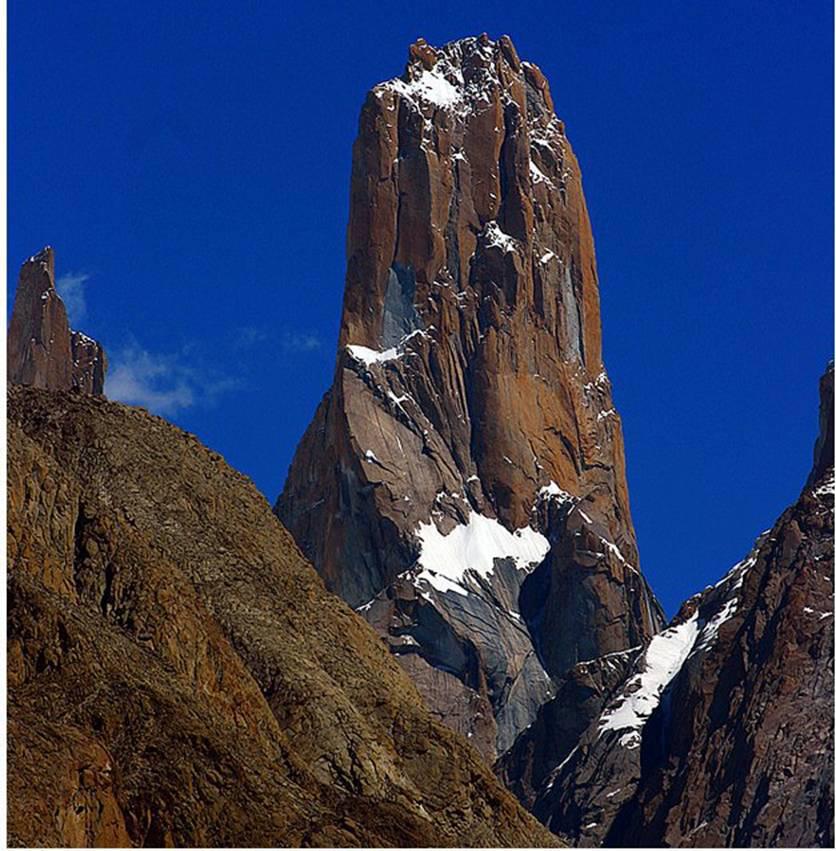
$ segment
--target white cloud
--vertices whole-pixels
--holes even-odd
[[[315,332],[284,329],[269,329],[253,325],[245,325],[236,328],[230,332],[231,336],[232,348],[239,351],[274,349],[277,342],[282,352],[286,354],[306,353],[318,350],[322,347],[321,338]]]
[[[282,347],[285,351],[300,352],[308,352],[316,350],[320,348],[322,344],[320,338],[314,333],[290,331],[285,331],[282,335]]]
[[[136,344],[132,344],[112,357],[106,380],[105,392],[110,399],[144,407],[160,415],[170,415],[195,405],[212,405],[219,395],[233,388],[237,384],[235,380],[216,375],[179,360],[184,355],[167,355],[150,353]]]
[[[66,307],[71,326],[76,327],[76,323],[81,322],[86,314],[86,299],[85,286],[90,276],[87,274],[70,272],[59,277],[55,282],[55,286]]]
[[[263,329],[253,326],[242,326],[232,331],[233,348],[238,349],[248,349],[256,346],[269,340],[270,335]]]

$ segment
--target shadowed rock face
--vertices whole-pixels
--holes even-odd
[[[21,267],[7,342],[7,365],[8,379],[14,383],[52,390],[69,390],[75,388],[90,395],[103,395],[107,363],[101,344],[80,332],[70,329],[64,304],[55,288],[54,250],[47,246],[39,253],[29,258]]]
[[[669,626],[616,677],[617,690],[589,676],[585,680],[589,720],[575,747],[550,745],[561,712],[560,695],[543,707],[536,723],[499,766],[517,793],[544,823],[573,844],[624,846],[833,846],[833,832],[833,368],[821,380],[821,417],[813,470],[799,498],[757,542],[750,554],[716,583],[685,603]]]
[[[329,586],[367,617],[407,669],[439,718],[466,735],[489,757],[506,750],[554,692],[556,682],[579,662],[645,644],[662,623],[661,611],[641,578],[626,486],[622,433],[602,359],[598,285],[593,243],[577,162],[554,109],[548,83],[535,65],[521,61],[509,39],[480,36],[434,48],[421,40],[412,46],[404,76],[373,87],[362,109],[353,155],[346,283],[335,377],[297,451],[275,510]]]
[[[10,385],[8,405],[8,830],[11,844],[27,846],[380,846],[546,846],[557,841],[516,802],[467,743],[430,717],[414,687],[369,626],[327,590],[251,483],[189,435],[146,413],[94,397]]]

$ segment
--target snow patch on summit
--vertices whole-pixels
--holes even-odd
[[[408,98],[422,100],[440,108],[450,108],[458,102],[461,96],[460,88],[453,84],[441,73],[441,69],[437,66],[429,71],[424,71],[415,80],[408,82],[398,78],[379,85],[375,90],[390,89]]]

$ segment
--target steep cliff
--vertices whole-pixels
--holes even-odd
[[[558,834],[579,845],[656,846],[833,846],[833,714],[834,710],[833,549],[833,365],[821,380],[820,433],[816,444],[813,470],[799,498],[756,543],[751,553],[716,583],[685,603],[673,621],[633,660],[615,693],[599,688],[594,694],[600,709],[574,747],[550,758],[538,745],[555,734],[555,707],[544,707],[536,724],[505,761],[506,775],[522,799]],[[526,786],[518,777],[534,778]]]
[[[55,287],[55,265],[53,248],[47,247],[28,259],[21,267],[7,339],[7,379],[15,383],[53,390],[78,389],[82,392],[95,395],[103,395],[107,362],[102,345],[81,333],[70,328],[65,307]]]
[[[548,83],[536,65],[521,61],[507,36],[494,42],[484,35],[434,48],[420,40],[412,46],[404,75],[372,88],[363,107],[353,155],[345,294],[335,376],[299,446],[275,510],[327,583],[378,628],[441,720],[465,734],[489,757],[506,750],[554,692],[554,681],[579,662],[646,643],[662,623],[661,613],[641,576],[626,487],[622,433],[601,355],[598,282],[592,236],[577,163],[554,107]]]
[[[414,687],[368,625],[325,588],[251,483],[189,435],[147,413],[86,395],[10,385],[8,404],[8,830],[11,844],[29,846],[372,846],[549,845],[555,839],[520,807],[468,744],[430,717]]]

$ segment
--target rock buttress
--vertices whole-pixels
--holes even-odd
[[[420,40],[412,46],[404,75],[372,88],[363,107],[353,154],[346,282],[335,377],[300,444],[275,510],[328,585],[366,616],[388,642],[439,717],[470,738],[489,757],[506,750],[553,692],[554,680],[582,661],[645,644],[661,623],[661,614],[640,573],[627,491],[621,425],[602,360],[598,284],[593,242],[578,166],[544,77],[536,66],[520,60],[510,40],[479,36],[434,48]]]

